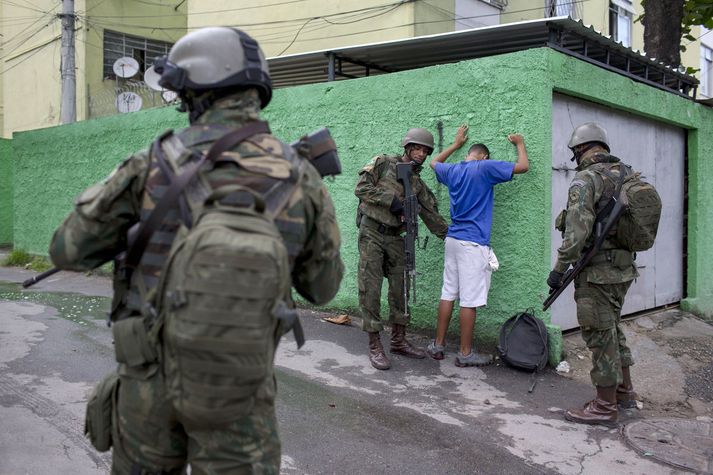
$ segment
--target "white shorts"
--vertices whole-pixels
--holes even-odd
[[[459,240],[446,236],[445,243],[445,253],[443,279],[443,285],[441,299],[449,301],[460,300],[460,307],[474,308],[486,305],[491,279],[492,270],[497,269],[497,260],[489,247],[477,244],[473,242]]]

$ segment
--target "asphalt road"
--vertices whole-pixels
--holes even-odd
[[[530,375],[497,365],[481,369],[454,367],[452,352],[442,362],[393,357],[391,371],[377,371],[370,366],[366,357],[367,337],[355,326],[341,326],[321,321],[322,314],[305,310],[302,319],[309,342],[299,351],[289,336],[280,346],[276,360],[279,395],[277,404],[283,448],[282,474],[481,474],[593,473],[666,474],[679,472],[637,454],[625,444],[618,431],[566,423],[562,417],[562,409],[585,402],[592,394],[590,386],[562,377],[550,370],[538,375],[535,391],[529,394]],[[0,267],[0,315],[0,474],[86,474],[109,473],[110,456],[96,452],[82,435],[85,401],[95,382],[114,367],[111,333],[103,320],[110,288],[106,279],[61,273],[32,292],[20,292],[16,284],[30,273]],[[425,335],[414,339],[424,345]]]

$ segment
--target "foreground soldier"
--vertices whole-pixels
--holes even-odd
[[[388,280],[389,321],[392,325],[390,353],[418,359],[425,357],[425,352],[413,346],[404,336],[408,322],[403,296],[405,258],[403,233],[405,229],[403,222],[404,187],[397,179],[396,166],[399,162],[416,164],[412,178],[412,186],[420,207],[419,215],[430,231],[443,240],[447,231],[447,223],[438,212],[435,196],[419,176],[423,161],[433,152],[434,144],[432,133],[423,128],[413,128],[408,131],[402,142],[404,153],[400,156],[377,155],[360,171],[355,193],[359,200],[359,249],[360,257],[358,274],[359,300],[363,321],[362,328],[369,335],[369,361],[375,369],[385,370],[390,368],[390,362],[385,353],[380,339],[383,323],[380,317],[382,281],[385,276]]]
[[[630,367],[634,362],[620,323],[620,315],[626,294],[633,280],[638,276],[632,252],[620,248],[613,239],[607,238],[598,253],[575,279],[575,299],[577,307],[577,318],[585,342],[592,353],[591,379],[598,395],[581,409],[571,409],[565,412],[566,419],[578,423],[616,426],[618,418],[618,404],[628,408],[635,403],[636,396],[632,385]],[[597,123],[587,123],[575,128],[568,145],[577,161],[577,172],[570,186],[566,212],[558,220],[558,229],[564,232],[564,239],[558,251],[557,263],[547,279],[548,286],[559,289],[563,275],[579,258],[586,246],[591,242],[597,213],[605,206],[614,192],[622,166],[619,158],[611,155],[606,131]],[[607,177],[605,172],[611,172],[612,178]]]
[[[200,394],[197,383],[196,396],[228,401],[220,418],[188,419],[171,395],[166,375],[177,370],[162,324],[153,325],[165,309],[151,307],[161,273],[179,225],[199,216],[206,196],[221,186],[238,184],[246,187],[225,196],[225,206],[245,207],[244,200],[257,210],[258,196],[267,190],[286,189],[290,193],[273,220],[287,250],[287,301],[289,297],[289,272],[294,286],[304,298],[319,305],[328,302],[337,292],[344,271],[339,252],[340,240],[333,205],[317,171],[270,134],[260,132],[233,146],[213,163],[205,163],[150,238],[137,268],[116,267],[114,300],[111,313],[119,375],[111,437],[114,474],[183,474],[189,463],[193,474],[279,473],[281,454],[274,407],[276,389],[272,363],[276,341],[285,329],[278,325],[255,333],[255,329],[275,315],[275,307],[255,308],[250,304],[277,287],[256,263],[232,262],[229,255],[217,262],[198,262],[191,265],[215,264],[212,268],[250,267],[254,280],[246,283],[234,274],[224,276],[225,287],[247,303],[238,311],[205,310],[188,316],[196,324],[210,324],[221,319],[233,325],[250,320],[249,343],[239,345],[223,340],[226,350],[247,352],[246,374],[230,375],[249,379],[249,384],[221,388],[220,393]],[[55,234],[50,249],[51,260],[61,269],[82,270],[95,268],[126,248],[129,227],[151,215],[172,181],[229,132],[258,123],[260,110],[270,102],[272,87],[264,56],[254,40],[238,29],[215,27],[191,32],[175,44],[167,57],[155,64],[163,86],[179,93],[193,126],[171,135],[163,135],[159,142],[124,161],[109,178],[85,191],[76,202],[76,207]],[[193,358],[194,369],[229,373],[228,364],[210,360],[202,362]],[[200,292],[201,277],[186,291]],[[172,310],[181,305],[172,300]],[[188,389],[191,381],[180,381]],[[223,338],[223,331],[212,337]]]

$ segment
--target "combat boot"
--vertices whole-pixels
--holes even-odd
[[[597,397],[585,404],[582,409],[572,409],[565,411],[565,419],[572,422],[594,425],[601,425],[612,428],[617,427],[618,411],[616,400],[616,386],[605,387],[597,386]]]
[[[369,338],[369,361],[374,368],[381,370],[387,370],[391,367],[389,359],[386,356],[380,340],[380,336],[379,332],[368,332]]]
[[[406,329],[405,325],[397,324],[392,324],[392,331],[390,351],[393,354],[397,354],[411,358],[420,359],[425,358],[426,354],[425,351],[414,346],[405,338]]]
[[[623,378],[623,382],[617,386],[616,395],[617,404],[619,408],[624,409],[633,408],[637,407],[636,402],[638,400],[638,396],[633,389],[633,385],[631,380],[630,367],[622,367]]]

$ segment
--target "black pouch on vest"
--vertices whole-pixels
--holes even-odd
[[[155,344],[150,337],[146,328],[143,317],[132,317],[114,322],[112,326],[113,332],[116,358],[117,362],[122,363],[132,367],[154,362],[158,359],[157,349]]]
[[[108,451],[112,445],[112,429],[113,415],[117,391],[118,391],[119,378],[116,372],[113,372],[108,375],[95,387],[90,396],[87,405],[86,411],[84,432],[96,450],[103,452]]]

